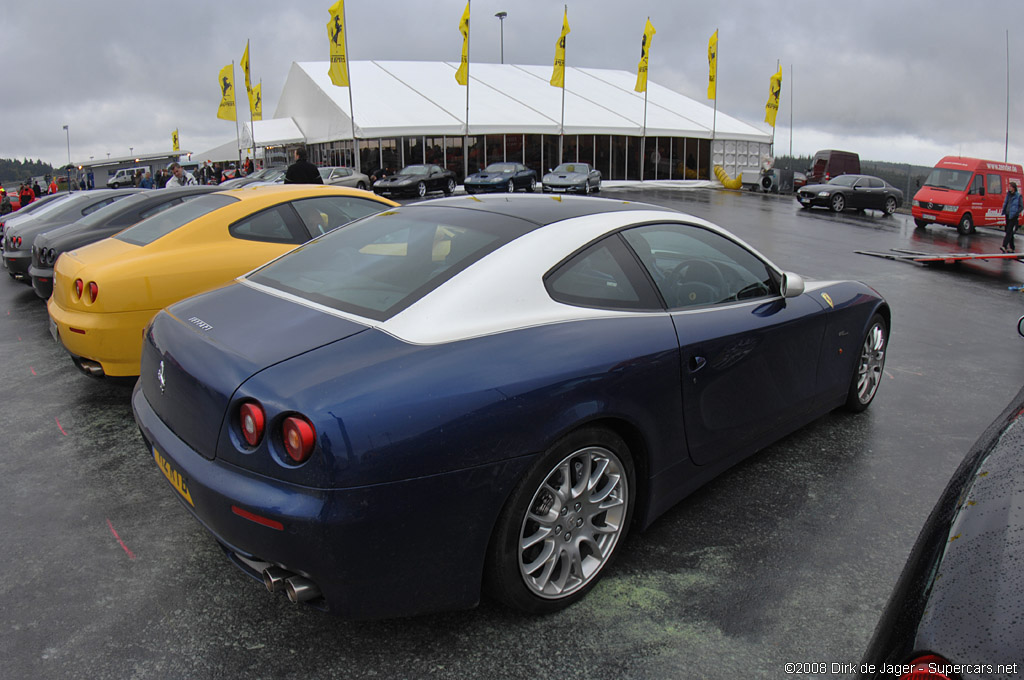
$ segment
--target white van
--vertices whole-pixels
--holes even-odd
[[[119,169],[114,176],[108,179],[106,187],[115,189],[124,186],[133,186],[133,178],[137,172],[145,173],[150,171],[149,167],[141,167],[125,168]]]

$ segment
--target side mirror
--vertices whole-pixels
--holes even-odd
[[[1019,335],[1020,334],[1023,338],[1024,336],[1024,316],[1022,316],[1018,321],[1017,327]]]
[[[805,290],[805,284],[804,280],[800,275],[790,272],[784,272],[782,278],[781,292],[784,298],[792,298],[797,297],[803,294]]]

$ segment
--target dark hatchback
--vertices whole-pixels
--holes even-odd
[[[31,264],[28,271],[34,290],[40,298],[49,299],[53,288],[53,267],[60,254],[95,242],[111,236],[142,220],[200,195],[220,190],[219,186],[187,186],[139,193],[102,208],[73,223],[43,233],[36,237],[31,252]]]
[[[866,175],[847,174],[836,177],[825,184],[810,184],[800,188],[795,195],[802,208],[821,207],[827,208],[835,212],[842,212],[848,209],[877,209],[890,216],[903,204],[903,192],[880,178]]]
[[[862,660],[859,677],[868,679],[897,678],[918,680],[1024,678],[1024,461],[1024,388],[976,442],[957,469],[923,527]],[[1024,316],[1018,322],[1018,331],[1024,336]]]

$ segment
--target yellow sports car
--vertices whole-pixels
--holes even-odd
[[[316,185],[284,185],[230,190],[203,195],[151,217],[109,238],[63,254],[55,264],[53,293],[48,303],[51,332],[67,349],[80,369],[93,376],[138,376],[144,328],[160,309],[184,298],[218,287],[311,239],[354,220],[399,204],[366,192],[348,188]]]

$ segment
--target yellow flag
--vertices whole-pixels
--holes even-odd
[[[252,115],[252,120],[262,120],[262,84],[260,83],[253,88],[250,103],[250,108]]]
[[[249,97],[251,98],[252,90],[251,84],[250,69],[249,46],[249,42],[248,39],[242,58],[241,65],[244,75],[246,90]]]
[[[645,27],[642,39],[641,52],[641,57],[638,66],[637,78],[635,88],[635,92],[645,92],[647,88],[648,65],[650,45],[656,32],[648,17]]]
[[[176,152],[180,151],[179,144],[179,134],[177,128],[172,133],[172,150]]]
[[[717,53],[718,51],[718,30],[716,30],[709,39],[708,48],[709,74],[709,81],[707,93],[707,98],[711,100],[716,100]]]
[[[346,45],[344,21],[344,0],[337,0],[329,9],[330,18],[327,24],[327,28],[330,45],[330,65],[328,74],[333,84],[340,87],[348,87],[350,82],[346,51]]]
[[[565,64],[566,37],[570,30],[567,18],[567,7],[563,17],[563,24],[561,34],[556,44],[556,51],[553,72],[550,82],[552,86],[564,88]]]
[[[461,85],[468,85],[468,76],[469,66],[468,59],[469,37],[470,7],[469,1],[467,0],[467,6],[460,20],[459,26],[459,30],[463,36],[463,42],[461,63],[456,73],[456,80]]]
[[[219,84],[222,95],[218,110],[217,117],[226,120],[236,120],[235,94],[233,83],[233,64],[229,64],[221,69],[219,75]]]
[[[770,77],[770,92],[766,107],[765,122],[768,122],[774,129],[779,106],[782,82],[782,70],[780,65],[777,72]]]

